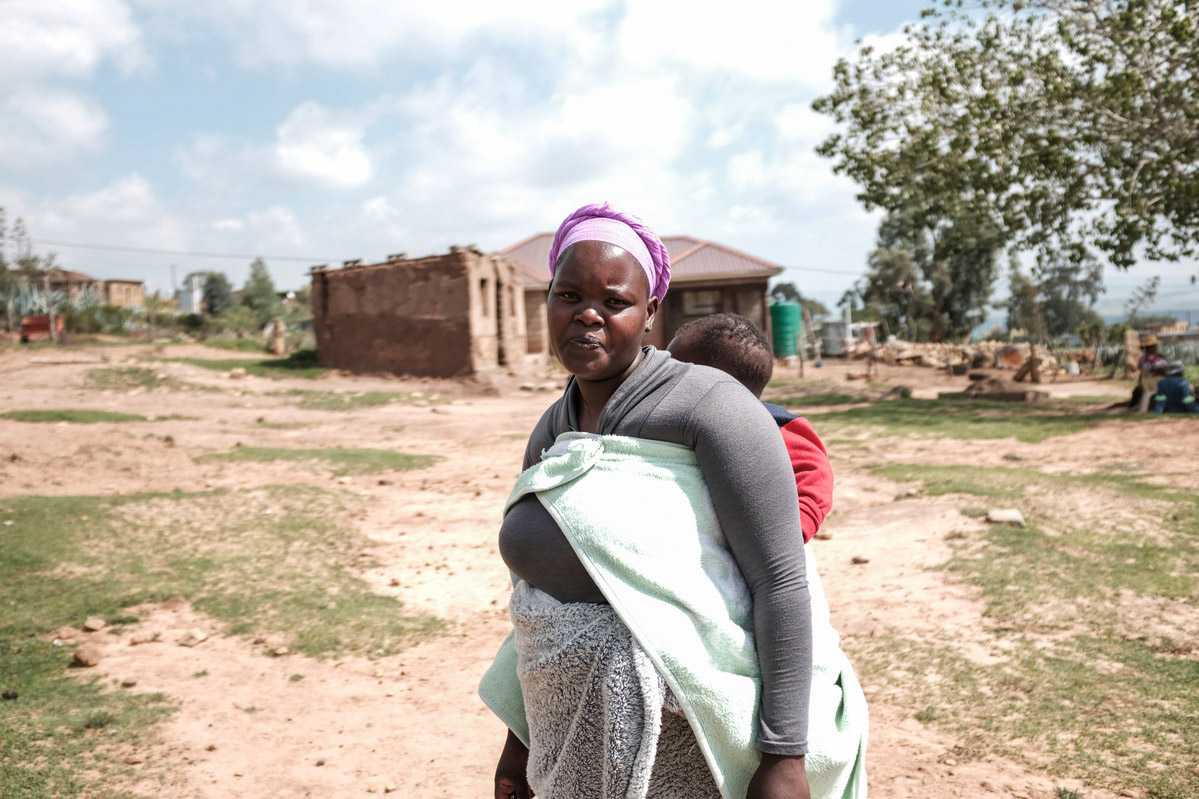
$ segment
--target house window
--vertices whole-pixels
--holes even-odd
[[[722,312],[722,293],[718,290],[694,290],[682,292],[682,302],[683,316],[702,316]]]

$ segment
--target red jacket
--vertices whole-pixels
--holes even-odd
[[[779,426],[790,457],[795,478],[801,517],[801,524],[805,543],[809,542],[817,531],[831,508],[833,491],[833,475],[826,449],[811,425],[804,419],[779,406],[768,403],[764,403]]]

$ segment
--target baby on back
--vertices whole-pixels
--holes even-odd
[[[691,321],[680,328],[666,348],[676,360],[708,366],[726,372],[759,398],[771,378],[774,361],[769,340],[748,318],[735,314],[715,314]],[[808,421],[777,405],[763,403],[777,423],[790,456],[796,483],[804,541],[811,541],[831,507],[833,484],[832,470],[825,447]]]

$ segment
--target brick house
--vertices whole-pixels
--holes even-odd
[[[340,268],[314,267],[311,273],[311,298],[319,364],[358,373],[388,373],[445,378],[471,376],[524,361],[525,331],[523,287],[512,264],[499,254],[484,254],[471,247],[451,247],[450,254],[411,259],[400,253],[374,265],[348,260]]]

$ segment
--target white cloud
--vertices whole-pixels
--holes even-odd
[[[733,188],[739,190],[753,190],[761,188],[768,181],[762,154],[759,150],[738,154],[729,159],[727,166],[729,181]]]
[[[79,153],[100,149],[109,118],[96,102],[87,97],[63,90],[31,87],[18,89],[5,97],[0,96],[0,164],[13,169],[25,170],[66,161]]]
[[[5,0],[0,13],[0,82],[49,76],[86,77],[107,57],[124,70],[130,71],[146,63],[140,32],[126,3],[121,0]]]
[[[287,207],[277,205],[258,211],[250,212],[246,219],[248,232],[252,235],[253,245],[264,249],[282,247],[287,250],[294,249],[298,251],[312,247],[312,240],[305,231],[294,211]]]
[[[163,206],[148,181],[135,173],[120,177],[94,191],[71,194],[64,197],[44,196],[36,204],[26,203],[22,210],[33,237],[179,250],[189,248],[192,226]],[[59,262],[75,268],[97,264],[101,267],[91,267],[108,276],[124,276],[137,256],[97,251],[68,249],[60,254]],[[158,257],[152,259],[158,270],[164,259]]]
[[[802,3],[791,0],[749,0],[737,4],[722,0],[691,0],[682,14],[677,4],[647,1],[629,3],[620,30],[622,56],[630,63],[647,69],[668,65],[720,77],[736,75],[758,82],[797,85],[805,87],[825,87],[842,38],[833,27],[836,0],[811,0]]]
[[[242,219],[229,218],[227,219],[221,219],[213,221],[210,226],[213,230],[220,231],[242,231],[245,227],[245,223]]]
[[[91,193],[71,195],[61,202],[61,207],[64,214],[80,220],[111,222],[140,222],[150,220],[160,212],[159,204],[149,183],[139,175],[134,174],[119,179],[104,187]]]
[[[348,122],[335,120],[329,111],[315,102],[307,102],[294,109],[276,131],[275,157],[277,165],[283,174],[315,181],[334,188],[351,188],[363,185],[371,178],[373,171],[371,160],[362,146],[363,127]]]
[[[614,0],[584,0],[566,5],[552,0],[511,0],[503,4],[477,0],[440,0],[436,2],[398,2],[391,0],[211,0],[205,3],[186,4],[152,3],[160,16],[174,18],[179,29],[193,25],[196,19],[216,28],[234,42],[239,60],[248,64],[294,64],[308,62],[340,68],[359,69],[372,67],[399,54],[423,56],[454,53],[482,32],[527,40],[559,41],[595,12],[615,5]]]

